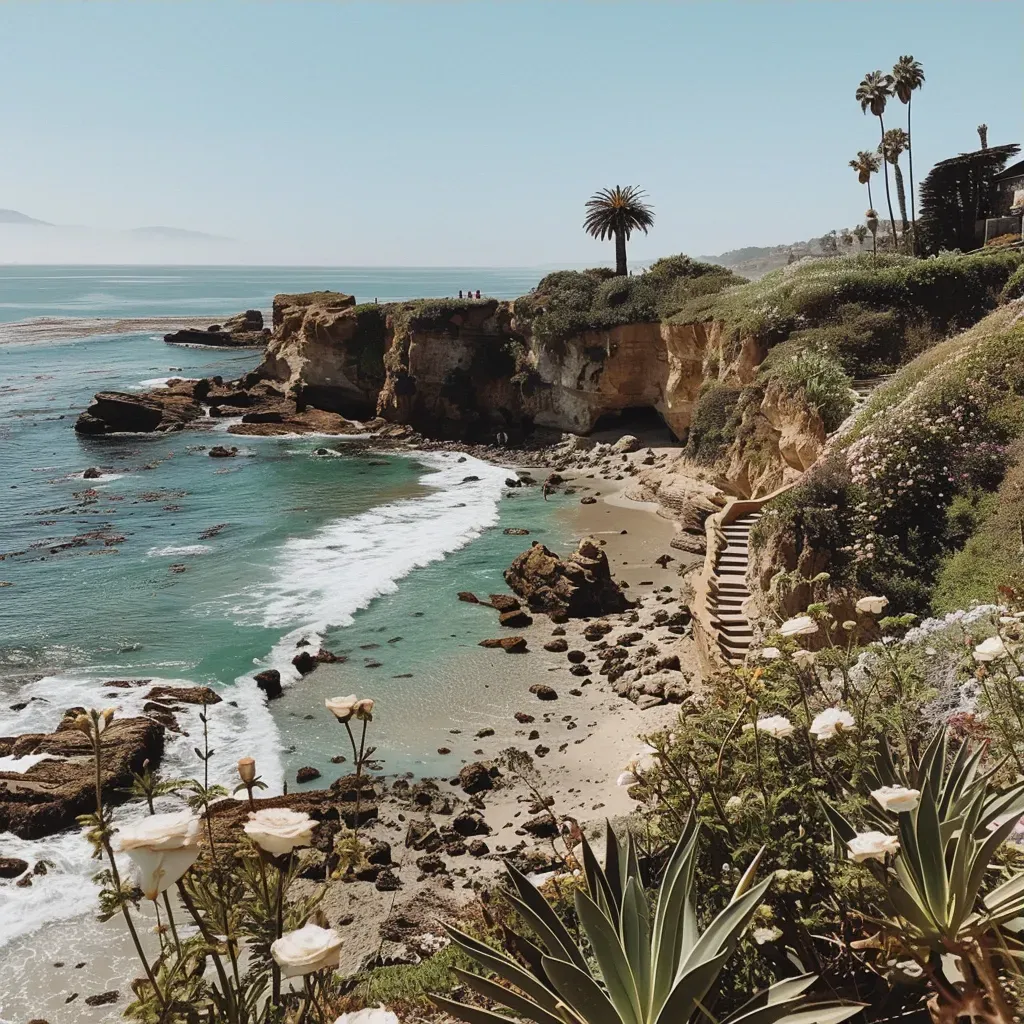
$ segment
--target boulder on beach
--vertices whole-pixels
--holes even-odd
[[[495,649],[499,648],[508,653],[522,653],[527,651],[527,639],[521,636],[509,636],[507,637],[486,639],[479,642],[480,647]]]
[[[513,591],[525,600],[532,610],[571,617],[588,617],[623,611],[633,606],[627,599],[619,586],[612,578],[607,556],[594,538],[584,538],[576,551],[563,560],[542,544],[536,544],[516,557],[504,574],[505,581]]]
[[[474,762],[463,767],[459,773],[459,784],[465,792],[471,794],[491,789],[494,784],[493,779],[499,774],[497,769],[482,762]]]
[[[276,699],[281,696],[282,692],[281,679],[280,672],[276,669],[266,669],[255,674],[254,679],[260,689],[265,693],[268,700]]]

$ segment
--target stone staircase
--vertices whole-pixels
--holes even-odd
[[[751,595],[746,583],[749,554],[749,532],[761,515],[760,511],[751,512],[720,528],[724,541],[715,558],[714,570],[709,580],[707,604],[716,641],[723,658],[729,665],[741,665],[745,659],[753,638],[753,629],[743,610],[743,604]]]

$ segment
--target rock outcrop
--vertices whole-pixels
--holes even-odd
[[[37,762],[22,773],[6,771],[0,773],[0,832],[9,831],[24,839],[35,839],[75,827],[77,816],[95,809],[95,771],[90,739],[70,725],[82,708],[69,709],[55,733],[0,738],[0,754],[20,757],[29,754],[48,754],[53,756]],[[141,773],[146,762],[154,769],[159,763],[164,749],[165,726],[149,718],[115,719],[103,734],[102,785],[105,799],[115,802],[123,801],[133,773]]]
[[[164,388],[166,394],[135,394],[116,392],[99,392],[85,412],[81,413],[75,424],[75,429],[79,434],[98,435],[114,433],[163,432],[178,430],[203,415],[201,407],[191,396]]]
[[[535,610],[558,616],[578,617],[595,616],[622,611],[632,606],[612,577],[606,554],[591,537],[581,541],[577,550],[563,560],[543,545],[537,543],[516,557],[504,576],[507,584]]]
[[[206,347],[261,347],[269,340],[270,332],[264,325],[262,313],[258,310],[248,310],[225,320],[222,324],[212,324],[204,330],[196,329],[184,329],[163,335],[164,341],[173,344],[196,345]]]

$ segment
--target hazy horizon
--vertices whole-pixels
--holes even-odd
[[[56,226],[0,224],[0,263],[382,266],[534,266],[607,264],[613,251],[582,232],[583,203],[600,186],[631,183],[645,188],[657,216],[651,235],[632,238],[629,257],[638,264],[680,250],[696,256],[815,237],[861,220],[868,200],[847,164],[857,151],[878,145],[878,119],[861,114],[853,93],[864,74],[910,52],[925,65],[926,83],[912,101],[916,182],[939,160],[977,147],[976,124],[989,124],[991,145],[1024,141],[1024,67],[1005,67],[999,80],[965,73],[964,38],[1005,38],[1021,28],[1021,10],[1010,3],[849,4],[743,2],[691,3],[302,3],[119,4],[97,0],[88,4],[8,4],[4,10],[8,76],[19,88],[3,91],[6,152],[0,171],[0,206]],[[148,225],[221,237],[140,237],[137,228]],[[906,107],[892,100],[886,127],[906,126]],[[875,206],[885,214],[884,182],[874,181]]]

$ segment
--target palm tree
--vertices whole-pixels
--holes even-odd
[[[868,231],[864,224],[857,224],[852,230],[852,235],[856,237],[859,245],[862,248],[866,237],[868,233]]]
[[[899,166],[899,158],[907,149],[909,145],[909,135],[901,128],[886,130],[882,144],[882,154],[885,160],[893,165],[898,201],[902,222],[902,230],[905,235],[909,226],[907,215],[906,197],[902,172]]]
[[[915,233],[914,242],[916,250],[916,220],[915,191],[912,158],[911,123],[911,105],[912,93],[923,86],[925,79],[922,64],[909,55],[899,57],[893,69],[893,78],[895,93],[899,100],[907,106],[907,127],[908,143],[907,147],[909,168],[911,199],[911,222],[914,226]]]
[[[883,116],[888,97],[893,94],[894,84],[893,76],[877,71],[866,74],[856,91],[855,97],[865,114],[870,108],[871,113],[879,118],[881,136],[884,141],[885,130]],[[897,244],[894,213],[891,202],[887,162],[883,162],[887,201],[892,231],[894,251]]]
[[[988,147],[988,125],[983,123],[977,126],[977,130],[980,142],[980,148],[985,151]]]
[[[634,186],[617,186],[612,189],[603,189],[595,193],[586,203],[587,214],[583,226],[590,235],[601,240],[614,237],[615,242],[616,276],[627,275],[626,242],[634,230],[642,230],[646,235],[654,220],[653,209],[643,201],[646,195],[644,191]]]
[[[871,175],[879,170],[881,166],[881,159],[877,151],[859,151],[856,158],[849,161],[849,166],[857,172],[859,182],[867,186],[869,202],[869,207],[873,208],[870,181]]]

